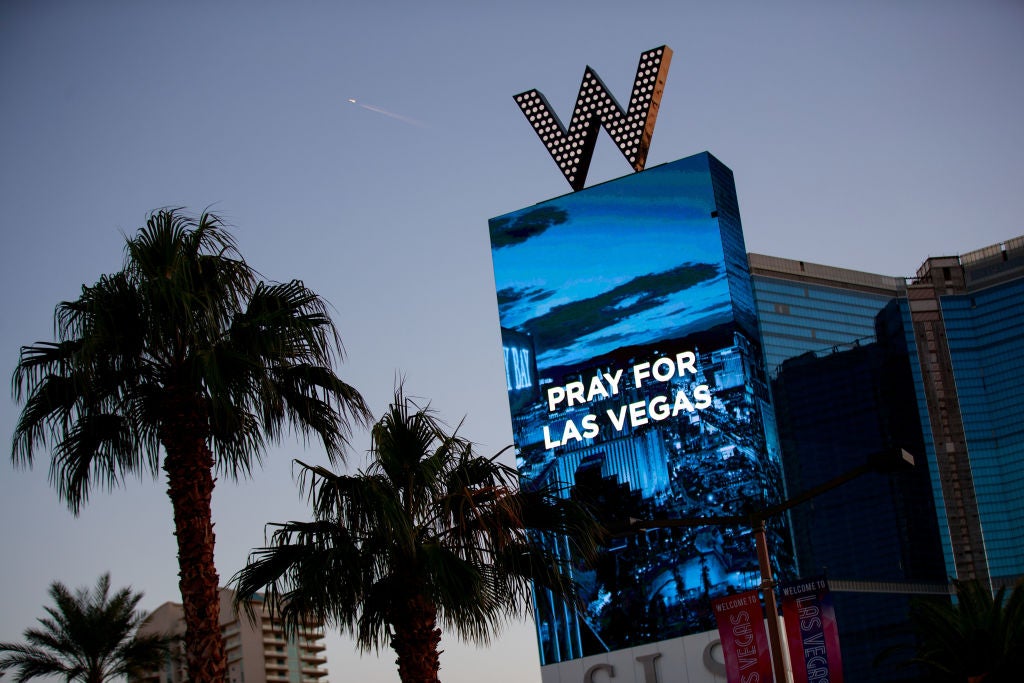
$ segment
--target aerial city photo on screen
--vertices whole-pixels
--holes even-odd
[[[523,487],[544,482],[595,506],[607,525],[617,529],[594,566],[577,565],[576,578],[582,588],[584,610],[572,610],[538,590],[536,609],[542,663],[550,664],[715,628],[710,599],[759,585],[760,577],[750,528],[712,525],[630,532],[628,521],[743,515],[781,499],[782,480],[732,172],[710,154],[702,153],[490,219],[490,233],[513,431]],[[777,529],[770,529],[776,564],[786,574],[790,547]]]

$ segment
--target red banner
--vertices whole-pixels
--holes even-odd
[[[712,601],[725,661],[728,683],[774,683],[769,644],[765,630],[761,599],[757,590],[726,596]]]
[[[827,582],[824,578],[814,578],[786,584],[781,587],[783,616],[785,621],[790,657],[795,683],[843,683],[843,673],[839,642],[838,628],[833,605]]]

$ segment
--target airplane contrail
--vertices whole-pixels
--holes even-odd
[[[367,110],[384,115],[415,126],[422,127],[427,127],[424,123],[410,117],[404,116],[370,104],[365,104],[356,100],[355,98],[348,98],[348,102]]]

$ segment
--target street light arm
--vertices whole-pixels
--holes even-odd
[[[750,515],[752,520],[764,520],[779,514],[865,474],[872,472],[884,473],[900,471],[914,466],[914,457],[903,448],[894,448],[877,452],[870,455],[865,463],[780,503]]]
[[[759,519],[767,519],[782,513],[813,498],[874,470],[870,464],[865,464],[854,468],[842,474],[782,502],[752,514],[752,518]]]

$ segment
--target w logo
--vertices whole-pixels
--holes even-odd
[[[599,126],[603,125],[634,170],[641,171],[644,167],[672,55],[670,47],[662,46],[641,54],[627,111],[623,110],[596,73],[587,66],[568,128],[564,127],[542,94],[535,89],[518,94],[515,99],[574,191],[583,189],[597,139]]]

